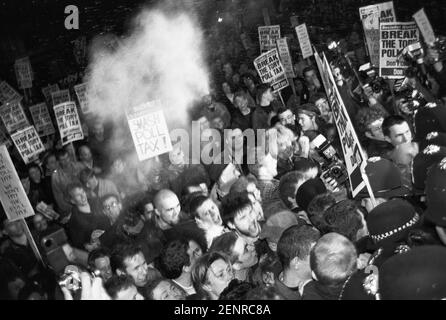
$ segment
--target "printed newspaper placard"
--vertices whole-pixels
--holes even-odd
[[[53,106],[59,105],[59,104],[71,101],[71,100],[68,88],[64,90],[62,90],[56,91],[51,93],[52,98]]]
[[[13,164],[11,158],[5,145],[0,145],[0,199],[4,210],[9,221],[14,221],[26,218],[34,215],[34,211],[31,205],[20,180]]]
[[[419,41],[419,32],[415,22],[396,22],[392,23],[380,23],[380,54],[379,75],[384,78],[393,79],[403,78],[405,69],[408,67],[401,59],[397,58],[403,49],[412,43]]]
[[[313,52],[311,42],[308,33],[307,28],[305,23],[300,25],[295,28],[300,46],[303,57],[305,59],[313,55]]]
[[[83,83],[75,86],[74,87],[82,112],[83,113],[85,114],[91,112],[90,108],[89,110],[87,95],[87,83]]]
[[[56,132],[52,122],[46,103],[40,103],[29,107],[30,112],[36,129],[40,137],[48,136]]]
[[[131,112],[127,113],[127,117],[129,126],[137,153],[140,162],[171,151],[172,147],[169,132],[160,101],[151,101],[139,106],[135,107]]]
[[[278,49],[273,49],[261,55],[254,60],[254,65],[261,79],[262,83],[269,83],[272,87],[275,92],[279,91],[289,85],[285,72],[285,70],[279,58]]]
[[[275,25],[271,26],[262,26],[258,28],[259,38],[260,47],[260,51],[263,52],[271,50],[271,49],[275,48],[276,44],[276,40],[280,38],[280,25]]]
[[[52,95],[50,95],[54,92],[60,91],[59,85],[57,84],[52,84],[54,85],[49,85],[43,88],[42,87],[42,92],[47,102],[52,103]]]
[[[20,89],[23,89],[32,88],[32,83],[33,77],[31,65],[29,58],[30,57],[24,57],[26,58],[18,59],[16,60],[14,66],[18,85]]]
[[[0,104],[15,100],[20,100],[22,97],[18,92],[5,81],[1,81],[3,82],[0,82]]]
[[[276,42],[281,62],[285,69],[286,77],[289,78],[295,78],[296,76],[294,72],[294,70],[292,60],[289,49],[287,41],[287,38],[280,38]]]
[[[38,159],[38,155],[46,150],[34,126],[30,126],[11,135],[11,137],[25,164],[28,164],[33,161]]]
[[[62,145],[68,144],[74,141],[83,140],[84,136],[80,120],[77,111],[76,104],[73,102],[67,102],[54,106],[54,110],[58,127],[62,141]]]
[[[348,174],[353,198],[367,185],[361,173],[367,164],[366,157],[363,153],[360,143],[355,131],[352,123],[342,99],[340,95],[329,64],[325,56],[323,62],[320,58],[318,54],[315,54],[316,61],[319,69],[334,117],[335,122],[341,143],[343,153]]]
[[[419,29],[420,30],[426,44],[431,45],[436,41],[436,38],[431,24],[424,10],[424,8],[423,8],[417,12],[413,15],[413,17],[417,24]]]
[[[7,102],[0,107],[0,116],[5,126],[8,133],[11,134],[18,130],[23,128],[29,126],[29,122],[24,112],[19,100]]]

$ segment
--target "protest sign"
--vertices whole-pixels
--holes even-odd
[[[53,105],[54,106],[58,105],[62,103],[71,101],[71,100],[68,88],[64,90],[62,90],[56,91],[51,93]]]
[[[38,155],[46,150],[34,126],[30,126],[11,135],[11,137],[25,164],[28,164],[33,161],[38,159]]]
[[[77,111],[76,104],[73,102],[67,102],[54,106],[54,110],[58,127],[62,141],[62,146],[78,140],[83,140],[84,136],[80,120]]]
[[[91,110],[89,109],[87,97],[87,83],[83,83],[75,86],[74,87],[82,112],[83,113],[85,114],[91,112]]]
[[[295,78],[296,76],[294,72],[292,60],[289,49],[287,41],[287,38],[281,38],[276,41],[276,42],[281,62],[285,69],[286,77],[289,78]]]
[[[127,117],[129,126],[137,153],[139,160],[141,161],[172,151],[172,146],[168,129],[164,115],[162,111],[162,107],[160,101],[151,101],[136,107],[127,113]]]
[[[417,12],[413,15],[413,17],[417,24],[419,29],[420,30],[426,44],[431,45],[436,41],[436,38],[431,24],[424,10],[424,7]]]
[[[329,64],[325,56],[323,61],[316,52],[315,57],[333,114],[335,122],[341,143],[343,153],[348,174],[353,198],[368,184],[367,177],[364,173],[367,164],[366,157],[363,152],[359,141],[348,113],[338,89]]]
[[[52,122],[49,112],[45,103],[40,103],[29,107],[30,112],[36,129],[38,133],[41,137],[50,135],[56,132]]]
[[[0,82],[0,104],[15,100],[19,100],[22,98],[20,94],[5,81],[1,81],[3,82]]]
[[[19,178],[9,154],[5,145],[0,145],[0,199],[4,210],[9,221],[14,221],[35,215],[33,209],[29,201],[22,184]]]
[[[0,107],[0,115],[8,133],[11,134],[18,130],[19,130],[29,125],[28,119],[27,119],[19,100],[7,102]]]
[[[394,22],[392,23],[380,23],[380,52],[379,75],[384,78],[393,79],[403,78],[405,69],[408,67],[402,59],[399,59],[399,55],[403,49],[412,43],[419,41],[419,32],[415,22]]]
[[[295,28],[300,46],[303,57],[305,59],[313,55],[313,52],[310,39],[308,33],[307,28],[305,23],[300,25]]]
[[[58,84],[52,84],[54,85],[49,85],[43,88],[42,87],[42,92],[47,102],[52,103],[52,93],[60,90]]]
[[[273,49],[261,55],[254,60],[254,65],[261,79],[262,83],[269,83],[272,87],[275,92],[279,91],[289,85],[285,72],[284,68],[279,58],[279,55],[277,49]]]
[[[394,22],[396,21],[394,8],[393,1],[377,4],[359,8],[359,12],[363,27],[370,59],[373,66],[378,67],[379,65],[379,29],[380,23]]]
[[[260,47],[260,51],[263,52],[268,51],[276,47],[276,40],[280,38],[280,26],[278,25],[274,25],[272,26],[262,26],[258,28],[259,38]]]
[[[32,88],[32,83],[33,77],[31,65],[29,58],[30,57],[24,57],[26,58],[18,59],[16,60],[14,66],[17,82],[20,89],[23,89]]]

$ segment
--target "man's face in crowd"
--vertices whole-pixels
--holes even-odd
[[[52,172],[57,169],[58,163],[56,158],[53,154],[52,156],[49,156],[46,162],[46,168],[51,172]]]
[[[285,126],[288,125],[295,125],[295,116],[292,112],[292,111],[288,109],[278,115],[279,119],[281,124]]]
[[[17,221],[9,222],[7,219],[4,223],[4,231],[8,236],[13,237],[19,237],[23,235],[24,233],[23,225],[22,225],[20,221]]]
[[[321,113],[322,118],[324,118],[327,122],[331,119],[332,115],[329,105],[328,101],[324,98],[321,98],[315,102],[316,107],[318,108]]]
[[[210,124],[206,117],[202,116],[204,117],[199,118],[197,121],[199,122],[200,126],[200,131],[203,131],[210,128]]]
[[[116,294],[116,296],[115,300],[144,300],[143,296],[138,292],[136,286],[132,285],[130,287],[120,291]]]
[[[86,146],[82,146],[79,150],[79,157],[81,161],[91,161],[92,157],[91,150]]]
[[[127,258],[124,260],[125,270],[126,274],[132,277],[137,287],[141,287],[145,286],[148,280],[147,278],[148,272],[148,266],[142,252],[139,253],[132,257]]]
[[[241,270],[249,268],[255,265],[258,261],[258,257],[255,248],[254,244],[248,244],[242,237],[238,237],[233,249],[239,260],[234,264],[234,269]]]
[[[93,176],[89,178],[86,184],[86,187],[90,190],[94,190],[98,185],[98,181],[96,177],[94,176]]]
[[[381,117],[381,118],[376,120],[368,125],[368,129],[366,133],[365,132],[366,137],[367,137],[374,140],[382,141],[386,141],[386,140],[382,131],[382,124],[384,120],[385,119]]]
[[[304,78],[307,84],[308,85],[313,86],[319,89],[321,86],[321,85],[317,76],[315,70],[309,70],[311,71],[307,71],[304,75]]]
[[[47,221],[41,214],[35,214],[33,218],[33,224],[36,231],[41,232],[45,231],[46,230],[48,226]]]
[[[38,168],[34,167],[31,167],[28,171],[29,177],[32,182],[36,183],[40,183],[41,181],[41,172]]]
[[[185,300],[185,295],[183,291],[177,286],[175,284],[168,280],[164,280],[159,283],[157,287],[153,290],[153,296],[154,300]]]
[[[233,72],[233,71],[232,67],[230,63],[225,63],[223,67],[223,72],[224,70],[225,75],[230,76],[232,76]]]
[[[94,264],[96,269],[100,271],[101,277],[105,282],[113,276],[109,257],[103,256],[105,257],[100,257],[96,259],[95,258]]]
[[[233,270],[231,265],[227,264],[224,260],[218,259],[211,264],[207,273],[208,284],[206,284],[206,290],[212,292],[218,297],[234,278]]]
[[[314,116],[310,117],[310,116],[304,113],[299,113],[298,116],[298,121],[303,131],[315,130],[315,120]]]
[[[173,193],[170,193],[164,197],[160,202],[160,207],[156,211],[160,218],[162,220],[166,223],[172,226],[176,225],[179,221],[181,208],[180,203],[177,196]]]
[[[232,94],[231,89],[228,83],[226,82],[225,81],[222,85],[222,89],[225,94],[230,94],[231,92]]]
[[[251,111],[248,105],[248,100],[246,97],[238,96],[234,99],[234,104],[236,108],[238,108],[243,115],[248,115],[250,112]]]
[[[269,88],[263,93],[262,98],[263,102],[268,104],[272,102],[274,100],[274,96],[273,92],[271,88]]]
[[[105,199],[103,203],[103,211],[106,216],[111,220],[112,224],[115,223],[118,218],[120,214],[122,209],[122,205],[119,200],[115,197],[110,197],[106,199]]]
[[[220,226],[222,225],[222,221],[219,210],[217,206],[211,199],[207,199],[197,210],[199,218],[201,225],[205,227],[205,228],[209,228],[212,226]]]
[[[96,122],[94,125],[93,130],[93,134],[97,137],[101,139],[104,133],[104,127],[102,123],[103,122]]]
[[[184,153],[181,148],[182,147],[174,147],[172,151],[169,154],[169,158],[172,164],[177,165],[183,165],[185,164],[185,160],[184,157],[185,157]]]
[[[409,126],[407,122],[404,122],[400,124],[396,124],[389,128],[389,135],[384,138],[394,146],[396,146],[404,143],[408,143],[412,141],[412,133]]]
[[[71,202],[76,206],[81,207],[79,206],[84,206],[88,204],[88,200],[87,195],[84,189],[82,188],[75,188],[70,192],[71,198]]]
[[[219,130],[223,130],[225,127],[225,125],[221,117],[215,117],[212,121],[212,128]]]
[[[257,212],[254,207],[255,206],[251,206],[243,210],[237,214],[234,218],[234,226],[240,234],[250,237],[254,238],[258,236],[260,232],[260,226],[258,222],[258,217]]]
[[[65,169],[66,168],[68,168],[71,162],[70,158],[68,153],[64,154],[65,155],[60,156],[58,160],[61,167]]]
[[[198,258],[202,256],[203,252],[201,247],[198,244],[198,243],[193,240],[189,240],[188,245],[189,245],[187,251],[190,261],[190,267],[192,267],[195,263]]]

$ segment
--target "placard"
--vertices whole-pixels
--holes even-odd
[[[9,221],[14,221],[26,218],[34,215],[34,211],[27,196],[13,164],[11,158],[5,145],[0,145],[0,199],[4,210]]]
[[[29,58],[30,57],[23,57],[25,58],[17,59],[15,62],[14,67],[18,85],[20,89],[25,89],[32,88],[32,84],[33,76],[31,65]]]
[[[38,159],[39,154],[45,151],[45,148],[34,126],[30,126],[26,128],[15,133],[10,136],[26,165],[33,161]]]
[[[54,110],[58,127],[62,141],[62,145],[68,144],[72,142],[84,139],[84,136],[80,120],[78,114],[75,102],[66,102],[61,104],[54,106]]]
[[[404,72],[408,67],[404,61],[398,58],[399,55],[403,49],[412,43],[419,41],[419,32],[415,22],[395,22],[391,23],[380,23],[380,64],[379,75],[384,78],[389,79],[398,79],[404,77]]]
[[[38,133],[41,137],[47,136],[55,133],[55,129],[52,122],[46,103],[40,103],[29,107],[30,112],[33,120],[34,125]]]
[[[47,102],[52,103],[52,95],[50,95],[54,92],[60,91],[59,85],[57,84],[52,84],[54,85],[49,85],[43,88],[42,87],[42,92]]]
[[[282,64],[285,69],[286,77],[289,78],[294,78],[296,77],[293,66],[292,60],[289,49],[287,41],[287,40],[286,36],[285,38],[281,38],[276,41],[277,47]]]
[[[420,31],[423,36],[425,43],[431,46],[434,42],[435,43],[436,39],[432,26],[424,10],[424,7],[413,15],[413,17],[417,24]]]
[[[62,90],[56,91],[51,93],[53,105],[54,106],[67,102],[71,101],[71,100],[68,88],[64,90]]]
[[[3,82],[0,82],[0,104],[15,100],[19,100],[23,97],[12,87],[5,81],[1,81]]]
[[[169,132],[160,101],[152,101],[133,108],[130,112],[127,113],[127,117],[129,126],[137,153],[140,162],[171,151],[172,147]]]
[[[74,86],[74,89],[76,93],[82,113],[86,114],[87,113],[91,112],[91,110],[89,108],[87,96],[87,83],[84,83]]]
[[[262,83],[268,83],[272,86],[274,93],[281,90],[289,85],[285,72],[285,70],[281,62],[279,56],[278,51],[276,48],[261,55],[254,60],[254,65],[261,79]]]
[[[12,101],[4,103],[0,108],[0,116],[6,129],[9,134],[11,134],[25,127],[29,126],[29,122],[24,112],[19,100],[15,100],[17,101]]]
[[[308,33],[307,28],[305,23],[300,25],[295,28],[298,39],[300,46],[303,58],[304,59],[305,59],[313,55],[313,52],[311,42]]]
[[[280,25],[275,25],[271,26],[262,26],[258,28],[259,38],[260,47],[260,51],[263,52],[271,50],[276,47],[276,40],[280,38]]]

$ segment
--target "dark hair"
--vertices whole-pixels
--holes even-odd
[[[300,157],[298,157],[294,160],[293,165],[294,171],[304,174],[308,171],[312,169],[314,169],[319,170],[319,166],[316,162],[306,158]]]
[[[252,203],[249,197],[247,192],[242,192],[244,193],[240,193],[232,194],[230,193],[223,198],[221,204],[221,208],[222,220],[226,225],[229,223],[233,223],[236,216],[241,212],[249,208],[252,208]]]
[[[364,227],[361,215],[362,214],[360,206],[354,201],[346,199],[328,208],[323,215],[322,224],[314,226],[320,230],[322,234],[333,232],[343,235],[353,242],[357,241],[357,232]]]
[[[93,170],[89,168],[85,168],[81,170],[80,175],[79,173],[80,181],[84,184],[86,184],[90,178],[94,177],[96,176]]]
[[[62,157],[70,154],[68,152],[66,149],[67,148],[63,148],[61,149],[56,151],[56,159],[58,160]]]
[[[99,202],[101,206],[102,207],[103,207],[103,203],[110,198],[114,198],[120,202],[120,198],[119,195],[118,195],[114,193],[110,193],[106,194],[100,198],[100,202]]]
[[[408,121],[403,117],[398,115],[392,115],[385,118],[382,124],[382,130],[384,135],[388,137],[390,136],[390,129],[392,126],[401,124]]]
[[[163,276],[169,279],[175,279],[179,277],[183,272],[183,266],[190,266],[190,258],[187,252],[188,248],[188,243],[183,240],[174,240],[169,242],[165,245],[161,254],[158,262],[159,270]]]
[[[29,164],[28,163],[27,168],[28,173],[31,168],[35,168],[38,169],[41,174],[43,174],[42,169],[37,163],[34,162]]]
[[[356,127],[360,133],[364,134],[365,132],[369,131],[369,125],[375,121],[380,119],[381,118],[385,119],[388,115],[385,111],[380,108],[376,107],[366,107],[359,109],[355,117],[355,123]]]
[[[234,250],[235,244],[238,238],[237,234],[235,232],[231,231],[232,232],[226,232],[217,237],[213,239],[211,246],[208,251],[209,252],[220,252],[225,254],[230,260],[232,265],[238,261],[238,256],[234,255]]]
[[[337,201],[334,195],[330,192],[325,192],[327,193],[320,194],[314,197],[309,204],[306,211],[307,215],[311,222],[315,227],[321,231],[320,228],[323,223],[324,215],[326,210],[335,204]]]
[[[66,194],[70,196],[71,199],[71,194],[72,190],[77,189],[81,189],[85,191],[85,189],[83,185],[81,183],[77,182],[72,182],[68,184],[66,188]]]
[[[317,92],[313,94],[309,100],[309,103],[311,103],[315,105],[318,100],[323,99],[327,100],[328,102],[328,99],[325,93],[319,92]]]
[[[198,213],[198,209],[202,206],[204,202],[211,199],[211,198],[208,197],[200,194],[195,197],[192,198],[189,205],[190,214],[192,218],[200,218]]]
[[[162,277],[159,277],[155,279],[149,284],[144,287],[144,297],[149,300],[154,300],[153,293],[154,291],[161,282],[165,281],[169,281],[169,280]]]
[[[320,237],[319,231],[313,227],[309,225],[303,225],[299,226],[292,226],[285,230],[282,234],[277,245],[277,254],[284,268],[288,268],[292,260],[297,257],[302,260],[307,258],[314,243],[316,243]]]
[[[258,287],[257,287],[250,290],[246,295],[246,300],[285,300],[285,297],[273,286],[267,286],[263,285]]]
[[[302,74],[305,78],[305,73],[309,72],[310,71],[315,71],[316,73],[316,69],[312,66],[308,66],[304,68],[302,72]]]
[[[247,188],[250,183],[252,183],[256,185],[257,188],[257,180],[253,175],[249,175],[247,176],[240,176],[237,180],[237,181],[233,183],[230,189],[229,193],[233,194],[238,193],[247,192]]]
[[[88,265],[91,270],[95,270],[96,269],[95,264],[95,260],[99,258],[105,257],[109,257],[110,259],[110,254],[107,249],[103,248],[99,248],[92,250],[88,255],[88,259],[87,261]]]
[[[135,285],[133,280],[130,276],[126,275],[114,275],[104,283],[104,288],[109,296],[113,299],[117,298],[118,293],[131,287]]]
[[[290,202],[288,198],[295,199],[297,191],[297,186],[300,181],[304,182],[305,178],[303,174],[297,171],[292,171],[287,173],[281,177],[278,189],[280,198],[283,203],[288,207],[286,208],[292,209],[293,207],[292,203]]]
[[[237,280],[239,279],[233,279],[229,284],[221,293],[219,299],[220,300],[246,300],[246,296],[250,290],[254,289],[254,285],[248,282]]]
[[[124,262],[126,259],[131,258],[135,256],[140,253],[143,255],[143,252],[141,247],[133,243],[129,242],[120,243],[115,246],[112,251],[112,254],[110,259],[113,272],[116,273],[116,270],[120,270],[125,273],[126,266]]]

